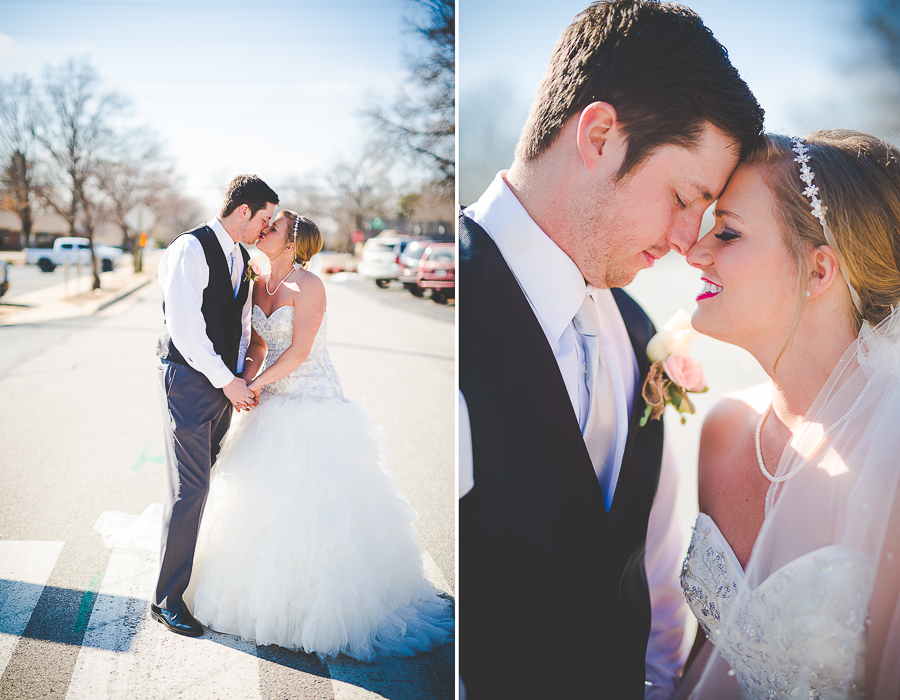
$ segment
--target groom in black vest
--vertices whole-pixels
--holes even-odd
[[[634,0],[594,4],[576,18],[559,39],[508,171],[501,171],[481,199],[460,214],[459,372],[460,392],[459,672],[468,700],[547,698],[628,700],[672,695],[683,658],[684,607],[676,576],[683,556],[673,518],[676,479],[670,456],[664,457],[663,423],[655,419],[638,427],[645,405],[640,392],[649,367],[645,347],[655,330],[642,309],[619,288],[671,249],[683,255],[697,239],[702,213],[721,192],[740,157],[761,133],[763,112],[719,44],[694,13],[684,7]]]
[[[250,410],[257,402],[240,375],[250,336],[251,297],[249,276],[245,275],[249,254],[239,243],[253,245],[270,220],[279,201],[275,192],[256,175],[243,175],[230,181],[220,213],[207,223],[182,234],[170,243],[159,265],[159,280],[162,288],[165,325],[158,344],[160,389],[163,406],[167,464],[167,497],[164,507],[159,576],[150,615],[173,632],[188,636],[201,636],[203,629],[182,600],[191,576],[200,521],[210,482],[210,472],[231,419],[232,409]]]

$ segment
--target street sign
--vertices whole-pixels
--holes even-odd
[[[128,212],[125,217],[125,221],[133,231],[143,231],[151,229],[156,222],[156,216],[152,209],[143,203],[139,203]]]

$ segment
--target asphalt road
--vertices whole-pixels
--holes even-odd
[[[418,657],[364,664],[342,657],[322,663],[317,658],[275,647],[260,647],[231,636],[209,632],[200,639],[178,638],[148,618],[148,598],[155,576],[154,556],[128,550],[107,550],[93,526],[101,512],[116,511],[137,514],[163,497],[161,416],[155,388],[155,345],[161,323],[161,294],[153,283],[94,316],[0,327],[0,553],[0,698],[338,698],[453,698],[454,643]],[[413,297],[401,289],[379,290],[350,274],[326,282],[330,351],[348,397],[361,398],[387,433],[395,478],[420,515],[420,542],[429,578],[455,598],[454,355],[454,309]]]

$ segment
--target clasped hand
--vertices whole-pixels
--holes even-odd
[[[261,389],[251,389],[249,380],[246,380],[240,377],[235,377],[230,383],[223,388],[224,393],[231,403],[238,411],[249,410],[258,405],[258,400]]]

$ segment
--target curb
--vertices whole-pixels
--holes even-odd
[[[88,315],[94,314],[104,310],[109,307],[138,290],[149,284],[152,278],[144,273],[137,273],[144,277],[144,279],[135,279],[132,283],[112,292],[107,296],[90,303],[90,305],[97,305]]]
[[[107,308],[150,283],[153,277],[145,272],[132,274],[133,279],[122,286],[102,296],[79,304],[67,301],[59,298],[59,285],[17,297],[16,301],[29,301],[33,304],[29,308],[0,316],[0,327],[5,326],[21,325],[61,319],[91,316]]]

